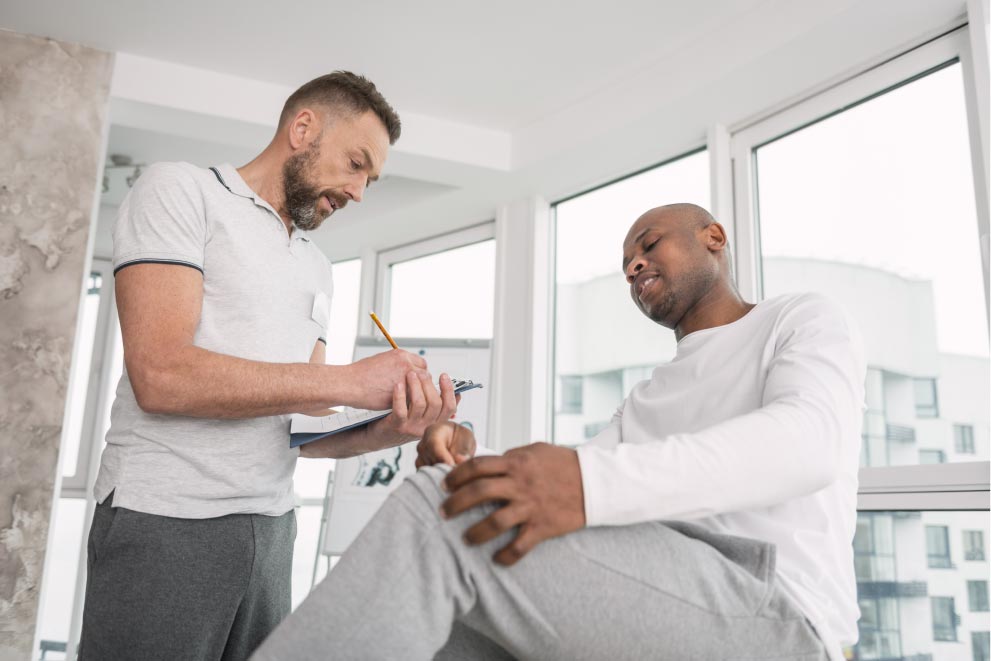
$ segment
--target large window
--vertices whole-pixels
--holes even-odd
[[[335,465],[334,459],[301,459],[297,461],[293,484],[297,506],[297,534],[294,546],[292,584],[292,604],[294,608],[307,596],[313,581],[314,569],[325,569],[325,564],[317,563],[318,557],[319,531],[328,479]],[[326,357],[328,364],[349,364],[352,360],[358,325],[362,262],[359,258],[333,263],[334,293],[331,305]]]
[[[976,106],[967,106],[976,89],[966,29],[960,28],[738,130],[732,138],[736,244],[742,293],[756,299],[803,291],[822,292],[849,310],[863,336],[868,366],[862,438],[858,527],[854,545],[860,607],[860,643],[846,654],[853,659],[931,658],[986,658],[987,613],[968,606],[984,607],[988,570],[984,546],[988,529],[989,385],[991,381],[986,300],[987,256],[981,253],[979,236],[988,229],[987,210],[975,201],[987,192],[986,182],[974,176],[974,155],[981,155]]]
[[[488,339],[492,338],[495,289],[495,270],[496,244],[491,223],[471,229],[384,252],[379,257],[379,300],[384,309],[383,320],[394,337],[424,338]]]
[[[885,435],[866,435],[863,463],[871,466],[962,460],[957,454],[975,454],[975,436],[987,439],[989,362],[981,260],[961,64],[952,62],[921,77],[760,146],[753,151],[764,295],[768,297],[795,291],[821,291],[851,310],[864,337],[868,362],[875,375],[867,394],[868,407],[882,414]],[[988,458],[986,441],[976,454]]]
[[[858,515],[854,546],[855,568],[861,617],[858,623],[860,639],[850,657],[862,661],[918,658],[922,659],[971,658],[960,643],[974,645],[971,633],[987,631],[987,616],[981,609],[987,607],[987,562],[961,564],[961,549],[950,547],[947,536],[949,530],[960,531],[981,527],[983,532],[988,526],[987,513],[978,511],[865,511]],[[962,603],[969,605],[966,613],[956,612]],[[960,640],[956,648],[945,647],[947,642]]]
[[[555,204],[556,255],[554,369],[555,410],[553,436],[557,443],[576,445],[592,437],[605,426],[633,384],[649,376],[650,369],[674,356],[675,341],[672,332],[647,320],[631,302],[622,269],[622,245],[628,229],[638,217],[651,208],[675,202],[689,202],[710,208],[709,158],[703,150]]]
[[[79,591],[83,577],[80,572],[82,552],[85,544],[91,510],[88,487],[97,464],[114,391],[122,369],[122,354],[113,308],[113,282],[111,265],[109,261],[94,259],[88,277],[77,336],[74,341],[73,367],[68,389],[66,425],[60,449],[61,489],[54,505],[53,541],[45,561],[45,578],[39,618],[39,636],[42,646],[49,651],[49,658],[69,658],[58,655],[75,653],[70,642],[79,632]]]

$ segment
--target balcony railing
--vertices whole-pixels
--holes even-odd
[[[858,598],[863,599],[898,598],[918,598],[928,596],[928,584],[923,581],[868,581],[866,582],[857,582]]]
[[[885,438],[890,441],[908,443],[915,442],[916,438],[915,428],[907,426],[890,424],[886,424],[886,431]]]

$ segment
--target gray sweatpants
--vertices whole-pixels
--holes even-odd
[[[420,470],[394,492],[326,579],[251,657],[257,661],[344,659],[420,660],[432,659],[638,659],[778,659],[825,660],[828,656],[811,625],[774,584],[774,546],[763,542],[709,533],[693,525],[652,523],[621,527],[585,529],[541,544],[513,567],[497,566],[490,557],[512,537],[510,533],[476,548],[463,543],[462,534],[494,508],[483,506],[448,521],[439,517],[439,507],[446,496],[439,486],[445,470],[436,467]]]
[[[294,511],[276,517],[253,514],[237,514],[207,519],[186,519],[158,516],[110,506],[112,495],[96,508],[89,538],[87,581],[79,661],[156,661],[233,661],[245,659],[290,611],[292,556],[296,527]]]

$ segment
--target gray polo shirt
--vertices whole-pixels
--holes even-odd
[[[168,263],[198,270],[203,274],[203,298],[201,316],[193,344],[214,352],[259,361],[282,363],[307,363],[318,341],[325,341],[328,311],[333,289],[331,264],[303,230],[294,229],[291,238],[275,210],[249,188],[232,165],[207,170],[186,163],[159,163],[147,169],[122,203],[114,230],[114,273],[140,263]],[[157,515],[186,518],[209,518],[235,513],[281,515],[293,507],[292,477],[299,450],[289,449],[289,415],[237,420],[219,420],[145,413],[138,407],[126,370],[118,385],[95,491],[98,503],[114,491],[114,505]]]

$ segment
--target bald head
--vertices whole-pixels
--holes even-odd
[[[725,231],[707,210],[695,204],[679,203],[657,207],[646,212],[630,228],[623,245],[623,269],[631,288],[631,297],[644,314],[656,322],[670,328],[678,326],[685,314],[711,292],[718,290],[736,291],[731,275]]]

